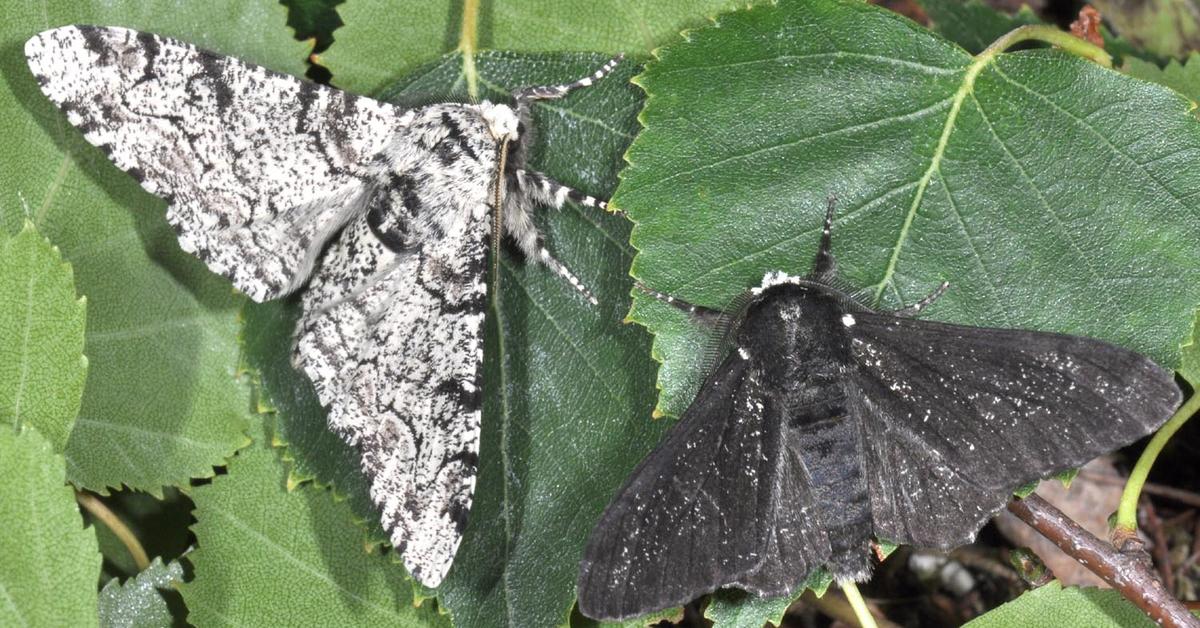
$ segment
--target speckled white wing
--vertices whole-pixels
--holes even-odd
[[[135,177],[146,190],[169,201],[168,219],[179,234],[180,244],[257,301],[282,295],[304,283],[325,241],[362,208],[368,183],[363,166],[388,146],[394,130],[407,124],[412,112],[301,80],[157,35],[113,27],[68,26],[42,32],[25,43],[28,64],[46,96],[60,107],[91,143],[103,149],[117,166]]]
[[[373,195],[365,214],[351,222],[329,247],[304,294],[294,359],[314,383],[321,401],[328,407],[330,428],[359,450],[373,500],[380,507],[382,524],[413,577],[431,588],[441,583],[456,553],[471,505],[477,467],[481,405],[482,328],[486,301],[485,272],[490,210],[488,198],[495,167],[495,145],[476,109],[468,105],[438,105],[417,110],[414,122],[398,136],[386,167],[390,174]]]

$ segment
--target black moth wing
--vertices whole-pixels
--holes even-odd
[[[763,388],[754,363],[732,354],[709,377],[695,400],[654,451],[641,462],[607,508],[588,540],[578,582],[580,612],[595,619],[619,620],[686,603],[698,596],[731,583],[764,596],[788,593],[797,581],[830,557],[830,547],[824,534],[813,528],[812,501],[803,464],[787,445],[776,404]]]
[[[971,327],[910,319],[885,313],[854,312],[848,330],[855,368],[848,399],[863,423],[869,491],[877,536],[894,542],[947,549],[970,542],[984,522],[1004,506],[1015,487],[1085,463],[1096,456],[1129,443],[1161,426],[1178,405],[1182,396],[1171,374],[1141,355],[1100,340],[1052,333]]]

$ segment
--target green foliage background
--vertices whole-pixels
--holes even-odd
[[[824,197],[839,195],[836,247],[846,275],[886,307],[912,300],[946,278],[954,286],[930,315],[957,322],[1056,329],[1120,341],[1176,368],[1200,297],[1198,127],[1189,99],[1200,93],[1194,65],[1126,61],[1130,78],[1052,50],[1003,54],[982,63],[970,55],[1032,14],[1002,16],[979,4],[927,0],[934,31],[853,1],[767,2],[750,9],[729,0],[647,3],[636,0],[435,1],[414,3],[246,0],[79,3],[51,0],[38,4],[8,3],[0,27],[0,128],[9,148],[0,155],[0,337],[21,339],[0,348],[0,425],[0,500],[0,521],[20,533],[0,539],[0,586],[16,594],[0,621],[148,626],[186,619],[195,624],[587,625],[573,610],[575,572],[587,533],[614,491],[668,425],[650,414],[679,415],[697,384],[700,335],[676,312],[640,298],[629,313],[630,276],[698,303],[719,306],[774,268],[802,272],[811,258]],[[447,583],[436,592],[415,586],[385,546],[352,451],[329,433],[308,382],[287,364],[295,303],[252,304],[179,248],[163,217],[164,207],[91,147],[39,93],[20,53],[24,41],[40,30],[68,23],[117,24],[172,36],[288,73],[328,78],[338,87],[409,105],[434,99],[501,98],[513,87],[575,78],[619,51],[631,56],[611,78],[568,99],[539,106],[534,166],[589,193],[614,196],[636,225],[573,205],[540,220],[552,249],[598,293],[602,306],[590,308],[540,267],[504,254],[500,298],[488,317],[481,473],[471,525]],[[63,479],[141,521],[140,537],[164,555],[139,574],[107,527],[83,528]],[[1006,621],[1050,603],[1061,609],[1130,609],[1119,597],[1046,587],[993,613]],[[720,594],[706,611],[720,625],[755,626],[779,620],[790,601]],[[194,508],[191,533],[161,514]],[[476,37],[464,43],[460,32],[475,6]]]

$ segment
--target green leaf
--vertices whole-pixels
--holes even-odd
[[[1200,60],[1200,53],[1192,52],[1183,64],[1173,59],[1168,62],[1166,66],[1162,67],[1150,62],[1138,59],[1128,59],[1123,69],[1128,74],[1135,77],[1170,87],[1195,103],[1200,102]]]
[[[793,603],[794,598],[790,596],[771,598],[760,598],[740,590],[726,589],[713,594],[712,599],[705,612],[705,617],[713,622],[714,628],[740,627],[751,628],[759,628],[767,624],[780,626],[786,610]],[[794,597],[799,597],[799,593]]]
[[[1020,486],[1013,490],[1013,494],[1017,497],[1022,499],[1027,497],[1035,491],[1040,484],[1040,480],[1034,480]]]
[[[1182,345],[1182,353],[1181,364],[1178,370],[1180,375],[1195,389],[1200,388],[1200,311],[1198,311],[1188,341]]]
[[[973,55],[982,51],[995,40],[1019,26],[1030,24],[1042,24],[1041,20],[1027,5],[1023,5],[1014,15],[1008,15],[995,9],[981,0],[919,0],[930,21],[930,28],[939,34],[963,47]]]
[[[96,626],[97,585],[101,559],[94,534],[83,527],[72,489],[64,485],[64,459],[41,434],[30,428],[19,430],[0,424],[0,497],[0,519],[5,529],[0,539],[0,626]]]
[[[538,264],[524,263],[509,254],[501,258],[499,307],[491,307],[485,328],[484,405],[479,478],[469,527],[454,567],[438,595],[459,625],[539,626],[566,623],[575,595],[575,582],[586,537],[629,472],[658,441],[664,424],[649,421],[653,402],[653,363],[648,359],[649,339],[641,329],[621,323],[632,285],[627,273],[633,251],[628,245],[628,222],[568,203],[561,212],[549,211],[541,224],[551,250],[593,290],[601,304],[592,307],[559,278]],[[592,194],[607,195],[615,186],[622,155],[636,130],[642,94],[627,81],[640,68],[629,60],[603,81],[566,99],[535,105],[536,144],[531,147],[532,167]],[[552,84],[587,74],[606,60],[602,55],[521,55],[488,53],[474,59],[486,97],[497,98],[522,85]],[[434,86],[450,86],[459,70],[454,57],[401,85],[404,94],[423,94]]]
[[[1200,48],[1200,19],[1197,15],[1195,4],[1190,0],[1150,0],[1135,2],[1127,2],[1123,0],[1093,0],[1092,3],[1121,36],[1134,44],[1155,54],[1166,57],[1180,57],[1195,49]]]
[[[196,259],[181,252],[165,219],[163,202],[141,191],[132,179],[112,166],[99,150],[91,147],[39,91],[21,53],[25,39],[48,27],[72,22],[120,24],[174,36],[285,71],[302,72],[306,45],[291,38],[283,6],[271,0],[225,0],[207,3],[180,3],[166,0],[83,3],[55,0],[45,3],[12,5],[1,24],[0,105],[8,113],[0,122],[7,149],[0,158],[0,229],[15,231],[27,219],[60,248],[64,257],[73,264],[78,290],[88,298],[86,345],[89,367],[78,421],[67,446],[68,474],[74,483],[98,491],[124,485],[159,494],[162,486],[185,484],[189,478],[206,476],[245,441],[248,392],[235,378],[237,315],[243,299]]]
[[[63,262],[56,248],[38,234],[31,223],[27,223],[16,237],[7,237],[0,231],[0,338],[6,339],[0,349],[0,424],[34,426],[61,454],[78,413],[88,363],[83,354],[85,310],[84,299],[76,298],[71,266]]]
[[[182,566],[177,560],[164,565],[161,558],[155,558],[145,570],[122,584],[115,579],[111,580],[104,586],[99,595],[99,615],[100,625],[106,628],[150,628],[172,626],[175,622],[163,593],[173,591],[172,582],[183,582],[184,574]]]
[[[1192,165],[1200,151],[1200,128],[1183,97],[1052,49],[974,58],[955,45],[893,14],[861,3],[819,0],[759,7],[722,16],[713,27],[691,33],[690,41],[663,48],[638,80],[648,92],[643,131],[628,152],[629,164],[613,202],[637,222],[631,241],[639,250],[631,273],[652,287],[700,305],[720,307],[772,270],[805,273],[814,253],[827,194],[839,198],[834,245],[844,280],[867,288],[870,301],[886,310],[914,302],[948,279],[952,287],[925,316],[964,324],[1057,331],[1103,338],[1141,352],[1170,368],[1177,367],[1200,294],[1200,175]],[[638,294],[631,317],[655,332],[655,356],[662,359],[660,411],[677,415],[687,407],[700,376],[696,348],[705,341],[680,312]]]
[[[665,625],[673,626],[682,622],[684,617],[682,607],[669,608],[640,617],[621,621],[601,622],[588,618],[581,614],[577,605],[573,610],[568,625],[572,628],[646,628],[658,625],[662,622],[669,622]]]
[[[1053,582],[1023,594],[1015,600],[1007,603],[965,624],[963,628],[1004,628],[1015,626],[1030,628],[1059,628],[1063,626],[1088,626],[1092,628],[1123,628],[1150,627],[1156,625],[1144,613],[1114,590],[1076,587],[1063,588],[1059,581]]]
[[[818,597],[824,596],[828,589],[833,583],[833,576],[827,569],[822,567],[811,572],[793,595],[773,598],[760,598],[736,589],[727,589],[716,592],[705,612],[705,617],[713,621],[715,627],[722,628],[730,626],[757,628],[768,622],[777,626],[781,625],[784,613],[806,590],[810,590]],[[884,556],[890,554],[897,546],[881,542],[884,547]]]
[[[485,335],[485,393],[479,477],[467,530],[453,568],[437,595],[460,625],[542,626],[565,623],[571,609],[578,566],[587,535],[625,476],[656,443],[665,425],[649,420],[653,399],[653,364],[648,358],[648,339],[641,329],[621,323],[632,284],[626,274],[632,251],[627,244],[628,225],[623,219],[569,204],[560,211],[548,210],[538,221],[554,254],[577,272],[601,302],[594,308],[543,266],[524,262],[507,250],[502,259],[500,311],[489,309]],[[329,432],[308,383],[288,365],[294,311],[285,306],[251,306],[245,336],[247,361],[259,371],[267,403],[279,411],[279,437],[297,463],[293,481],[313,478],[347,496],[357,518],[370,521],[373,541],[382,537],[358,470],[357,455]],[[641,94],[627,81],[639,68],[628,60],[606,79],[563,100],[535,104],[536,143],[532,148],[532,166],[591,194],[604,195],[614,187],[622,153],[636,129]],[[506,98],[507,87],[558,82],[587,74],[606,60],[601,55],[481,53],[475,60],[486,98]],[[458,77],[462,57],[451,55],[410,75],[407,80],[386,90],[385,97],[407,104],[433,93],[464,97]]]
[[[402,567],[386,555],[364,553],[362,531],[353,522],[346,504],[333,501],[324,489],[307,487],[294,491],[288,489],[285,466],[266,442],[259,442],[239,452],[229,463],[228,474],[216,477],[211,484],[194,489],[197,549],[187,555],[194,568],[193,580],[179,587],[190,611],[188,621],[197,625],[434,626],[449,625],[431,602],[415,608],[411,588]]]
[[[706,16],[742,3],[732,0],[674,0],[670,2],[645,2],[641,0],[526,0],[519,2],[432,0],[405,4],[401,10],[393,3],[361,0],[340,5],[338,11],[345,25],[336,32],[336,44],[320,59],[333,73],[335,84],[355,92],[372,93],[441,54],[459,50],[464,7],[475,7],[477,26],[475,49],[501,49],[528,52],[568,51],[646,52],[663,43],[674,40],[682,29],[702,25]]]

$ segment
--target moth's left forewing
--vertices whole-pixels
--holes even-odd
[[[321,86],[168,38],[123,28],[79,25],[52,29],[32,37],[24,46],[29,66],[45,95],[118,167],[137,179],[144,189],[168,201],[167,219],[179,235],[180,245],[257,301],[275,298],[302,285],[325,242],[363,208],[371,182],[368,166],[389,147],[393,132],[407,124],[411,113],[384,103]]]
[[[1015,487],[1079,465],[1099,455],[1125,445],[1153,431],[1170,417],[1181,397],[1172,375],[1141,355],[1095,339],[1049,333],[968,327],[867,312],[855,313],[856,324],[848,328],[854,365],[848,383],[870,455],[866,457],[873,511],[878,535],[896,542],[947,548],[970,541],[980,526],[1006,502]]]

